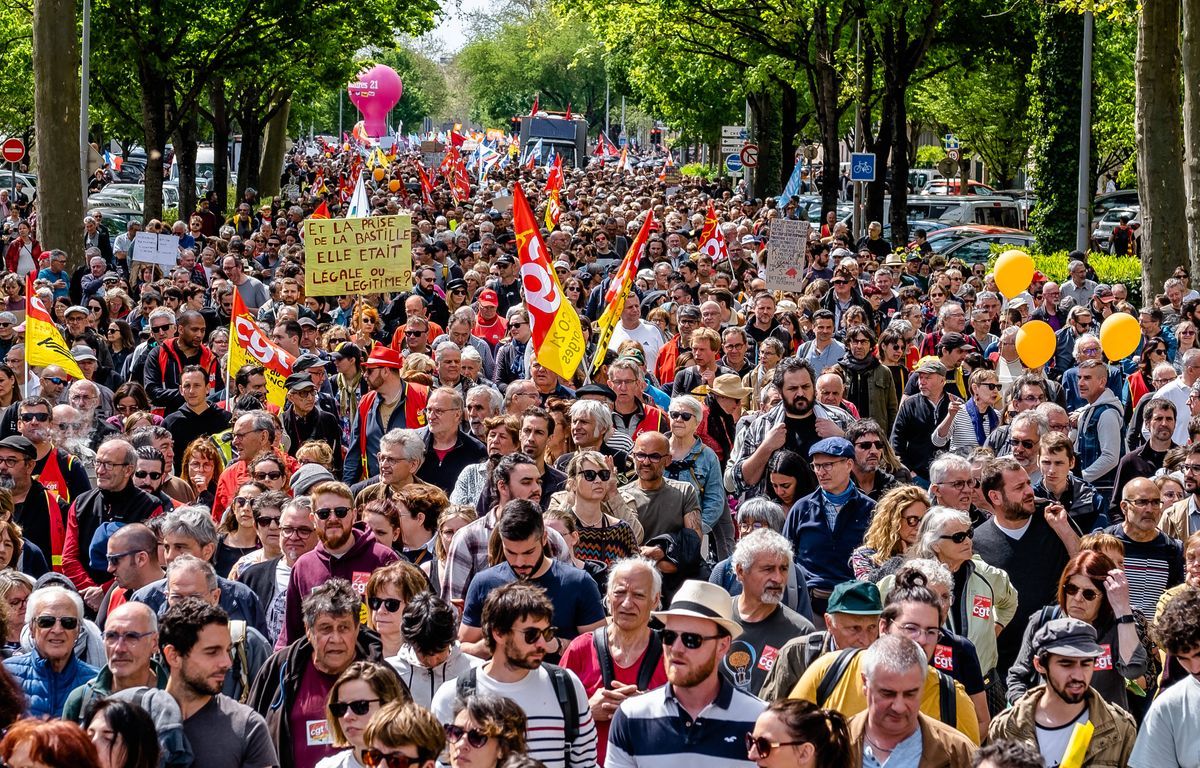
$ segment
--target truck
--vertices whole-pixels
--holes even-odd
[[[542,142],[542,154],[536,161],[540,164],[550,157],[553,150],[563,157],[564,166],[575,168],[585,167],[588,161],[587,142],[588,122],[579,116],[567,121],[563,116],[540,113],[535,116],[520,116],[520,151],[523,159],[531,148]]]

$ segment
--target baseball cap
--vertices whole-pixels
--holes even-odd
[[[352,342],[347,341],[339,344],[335,349],[332,356],[336,360],[352,358],[358,361],[362,361],[363,355],[362,351],[358,346]]]
[[[810,458],[820,455],[826,455],[841,458],[855,458],[855,450],[853,444],[843,437],[828,437],[817,442],[810,448],[809,453]]]
[[[515,263],[514,259],[510,255],[505,254],[498,257],[495,263],[498,265],[510,266]]]
[[[16,325],[17,319],[14,313],[5,311],[6,312],[0,312],[0,322],[7,322]]]
[[[1070,617],[1051,620],[1042,626],[1033,637],[1032,645],[1035,656],[1046,653],[1076,658],[1096,658],[1104,653],[1097,641],[1096,629],[1084,621]]]
[[[1111,287],[1106,284],[1100,284],[1094,289],[1094,297],[1105,303],[1110,303],[1116,300]]]
[[[943,350],[952,350],[968,346],[969,343],[963,334],[956,332],[945,332],[942,336],[938,344]]]
[[[498,296],[495,290],[485,288],[478,293],[478,302],[482,305],[498,306]]]
[[[305,316],[301,316],[297,321],[300,326],[303,327],[317,328],[318,326],[317,322],[313,318]]]
[[[403,362],[398,352],[390,347],[382,344],[376,344],[372,349],[369,356],[363,367],[393,368],[398,370],[403,367]]]
[[[77,345],[71,349],[71,356],[78,361],[86,360],[97,361],[98,359],[95,352],[89,347],[85,345]]]
[[[837,585],[833,590],[829,598],[827,612],[854,615],[877,615],[881,613],[883,608],[879,588],[874,584],[866,581],[852,580]]]
[[[323,361],[318,357],[310,353],[304,353],[299,356],[293,361],[292,370],[295,373],[303,372],[313,367],[323,365]]]

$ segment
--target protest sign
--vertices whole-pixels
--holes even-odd
[[[165,267],[173,267],[178,264],[179,256],[179,236],[172,233],[160,234],[145,232],[139,232],[135,237],[132,256],[134,262],[155,264]]]
[[[765,278],[767,290],[800,292],[803,288],[803,277],[806,269],[809,222],[797,220],[777,219],[771,224]]]
[[[306,295],[316,296],[407,291],[412,287],[411,216],[407,213],[397,215],[342,219],[310,220],[306,222],[305,241],[306,268],[305,273]]]

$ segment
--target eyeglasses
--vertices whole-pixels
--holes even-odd
[[[406,337],[410,337],[414,338],[422,336],[428,333],[426,330],[406,330],[404,334]]]
[[[903,634],[915,640],[921,637],[935,639],[939,636],[941,631],[939,627],[932,627],[924,628],[914,624],[904,624],[897,627]]]
[[[118,566],[121,560],[128,556],[136,554],[146,550],[132,550],[106,556],[107,562],[110,568],[114,568]]]
[[[446,724],[444,728],[447,741],[452,744],[458,744],[465,737],[470,746],[477,749],[482,748],[487,742],[490,736],[482,731],[477,729],[472,729],[468,730],[456,725]]]
[[[447,413],[460,411],[462,409],[456,408],[436,408],[426,407],[424,410],[426,415],[440,417]]]
[[[902,518],[905,525],[915,528],[919,525],[922,519],[922,516],[914,515],[907,515]]]
[[[814,462],[811,464],[814,473],[821,474],[830,472],[842,462],[839,461],[835,461],[831,462]]]
[[[718,639],[720,635],[705,636],[691,632],[678,632],[673,630],[665,629],[661,633],[662,642],[664,646],[669,647],[673,646],[677,640],[681,640],[684,647],[693,650],[700,648],[705,641]]]
[[[97,470],[102,469],[106,471],[110,471],[116,467],[129,466],[129,462],[113,462],[102,460],[95,460],[94,465]]]
[[[942,540],[949,540],[956,544],[960,544],[969,539],[973,539],[973,529],[967,529],[967,530],[954,533],[955,534],[943,535],[937,537]]]
[[[57,622],[65,630],[70,631],[76,629],[79,624],[79,619],[71,616],[65,616],[59,617],[48,615],[45,615],[36,617],[35,624],[40,629],[47,630],[53,628]]]
[[[136,643],[142,639],[156,633],[150,631],[144,632],[121,632],[110,630],[103,633],[104,641],[108,644],[114,645],[121,641],[131,645]]]
[[[1080,596],[1086,601],[1090,602],[1098,599],[1100,595],[1100,591],[1090,588],[1082,588],[1073,583],[1069,583],[1064,586],[1064,593],[1070,597]]]
[[[586,482],[594,482],[598,479],[603,482],[608,482],[612,476],[611,470],[605,469],[597,470],[585,469],[580,471],[580,475]]]
[[[310,536],[314,533],[314,529],[306,526],[297,527],[285,526],[280,528],[281,535],[286,538],[291,537],[306,538]]]
[[[665,458],[665,455],[657,452],[652,453],[636,452],[631,455],[636,461],[645,462],[657,462]]]
[[[557,627],[550,626],[545,628],[530,627],[520,631],[522,638],[526,644],[532,644],[536,642],[539,637],[545,642],[549,642],[555,639],[557,632]]]
[[[280,524],[280,516],[268,515],[256,515],[254,517],[254,521],[257,526],[268,527],[273,524],[277,526]]]
[[[362,755],[364,764],[372,768],[409,768],[414,765],[418,765],[423,761],[421,756],[413,757],[399,753],[385,753],[377,749],[369,749],[363,751]]]
[[[875,449],[882,450],[884,446],[883,442],[879,440],[869,440],[865,441],[861,441],[855,444],[856,449],[870,450]]]
[[[329,707],[331,713],[338,718],[344,717],[348,710],[359,716],[366,715],[370,710],[371,704],[380,702],[380,699],[361,699],[359,700],[330,702]]]
[[[690,412],[685,412],[673,411],[668,414],[670,419],[675,420],[680,420],[686,422],[690,421],[694,418],[694,414]]]
[[[386,609],[389,613],[396,613],[400,612],[404,604],[402,600],[393,598],[370,597],[367,601],[369,609],[373,612],[379,611],[381,607]]]
[[[1032,450],[1037,445],[1037,441],[1025,439],[1010,438],[1009,445],[1012,448],[1020,447],[1028,450]]]
[[[256,472],[253,475],[254,479],[261,482],[270,480],[271,481],[275,481],[280,479],[284,476],[282,472],[277,470],[278,471]]]
[[[1150,508],[1161,507],[1162,503],[1161,499],[1144,499],[1125,499],[1126,502],[1138,508]]]
[[[764,759],[769,757],[772,750],[787,746],[794,746],[803,744],[808,742],[804,741],[772,742],[763,737],[754,737],[752,733],[745,734],[745,743],[748,756],[756,750],[759,756]]]
[[[951,481],[937,484],[948,486],[960,492],[968,489],[972,489],[978,486],[978,481],[974,479],[968,479],[966,480],[961,480]]]
[[[233,505],[238,506],[243,506],[250,505],[254,499],[250,497],[245,497],[237,496],[232,501]]]
[[[346,518],[352,508],[345,506],[340,506],[333,508],[323,508],[315,510],[314,513],[319,520],[324,521],[328,520],[331,515],[335,516],[340,520]]]
[[[158,480],[163,476],[163,472],[157,472],[142,470],[138,470],[134,472],[134,477],[140,479],[144,479],[148,478],[152,480]]]

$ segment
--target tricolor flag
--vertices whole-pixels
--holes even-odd
[[[38,368],[51,365],[59,366],[69,375],[76,380],[83,380],[85,377],[77,362],[71,354],[60,332],[53,322],[42,300],[38,298],[34,289],[34,271],[30,271],[27,276],[26,285],[25,352],[27,368]]]
[[[285,380],[292,371],[293,357],[285,350],[275,344],[257,324],[243,302],[239,291],[234,290],[229,338],[229,370],[237,372],[242,366],[252,363],[263,366],[267,385],[267,401],[282,409],[286,400]]]
[[[616,273],[612,276],[604,298],[604,310],[598,324],[600,329],[593,364],[593,374],[598,370],[605,357],[604,351],[608,346],[630,291],[633,285],[642,253],[645,249],[650,234],[655,228],[653,211],[649,211],[634,241],[630,246]]]
[[[521,278],[526,307],[530,317],[533,347],[539,364],[567,380],[571,379],[582,362],[586,345],[583,336],[578,313],[568,301],[547,256],[547,250],[536,224],[532,211],[520,184],[515,183],[513,195],[513,222],[517,240]]]

